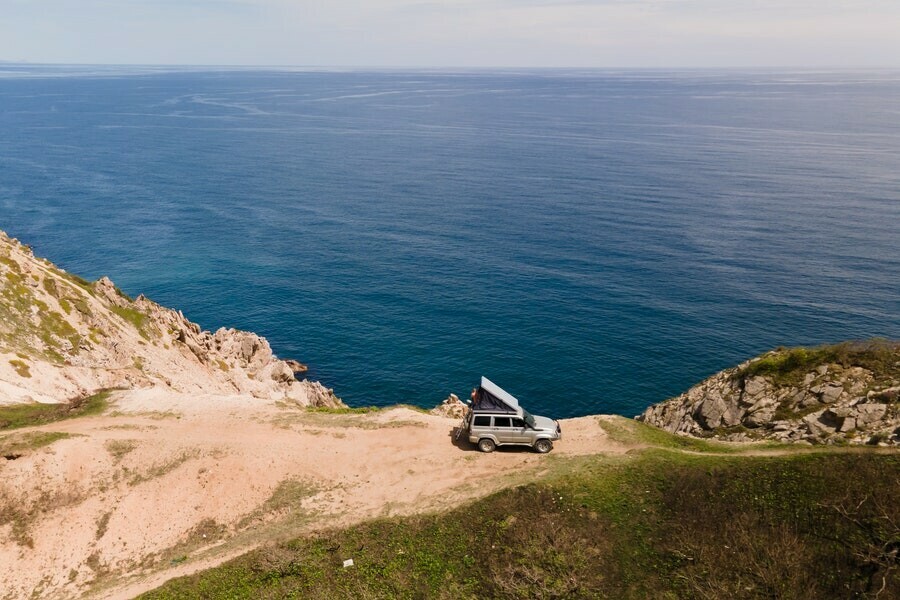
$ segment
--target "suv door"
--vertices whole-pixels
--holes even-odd
[[[524,419],[514,417],[512,420],[512,424],[511,437],[513,442],[520,443],[531,444],[533,440],[533,435],[531,431],[527,426]]]
[[[493,430],[497,438],[500,443],[513,443],[516,441],[512,424],[512,418],[507,416],[493,416]]]

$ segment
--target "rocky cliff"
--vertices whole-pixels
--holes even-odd
[[[638,419],[671,432],[702,437],[717,437],[732,440],[769,439],[790,442],[900,445],[900,343],[884,341],[852,342],[816,348],[778,349],[710,377],[681,395],[648,408]]]
[[[292,365],[275,357],[267,341],[254,333],[222,328],[214,333],[204,331],[178,311],[165,308],[142,296],[132,301],[106,277],[92,283],[68,273],[44,259],[35,258],[30,248],[0,232],[0,404],[20,402],[61,402],[88,395],[101,389],[163,386],[182,393],[210,393],[250,395],[262,399],[289,400],[305,406],[342,406],[340,400],[318,382],[296,380]]]

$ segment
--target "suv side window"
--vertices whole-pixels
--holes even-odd
[[[475,416],[474,421],[474,426],[479,427],[490,427],[491,416]]]
[[[517,418],[513,418],[512,421],[512,425],[514,428],[518,428],[520,429],[525,428],[525,423],[523,419]]]
[[[511,428],[511,418],[507,417],[494,417],[494,427],[498,427]]]

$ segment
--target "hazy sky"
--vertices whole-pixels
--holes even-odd
[[[301,0],[0,0],[0,60],[78,63],[361,66],[464,66],[679,67],[757,66],[900,66],[900,0]]]

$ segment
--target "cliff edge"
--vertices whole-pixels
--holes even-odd
[[[700,437],[715,437],[733,441],[767,439],[785,442],[900,445],[900,342],[874,340],[808,348],[778,349],[712,376],[681,395],[650,407],[636,419],[671,432]]]
[[[35,257],[30,248],[0,231],[0,404],[36,402],[57,403],[84,397],[106,388],[138,388],[160,386],[179,393],[236,394],[271,400],[288,400],[304,406],[344,406],[332,391],[313,381],[298,381],[290,364],[275,357],[267,341],[254,333],[222,328],[213,333],[203,330],[178,311],[168,309],[142,296],[133,300],[122,292],[106,276],[92,283],[62,270],[45,259]]]

